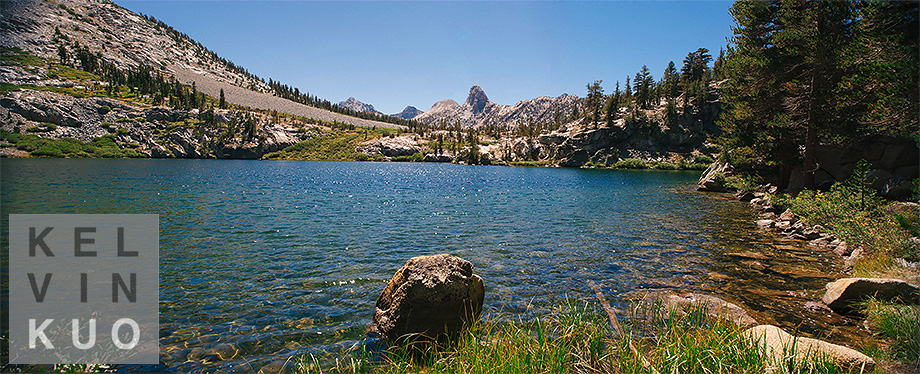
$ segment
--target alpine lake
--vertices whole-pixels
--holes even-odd
[[[535,168],[413,163],[198,160],[4,159],[0,165],[4,262],[8,256],[8,214],[159,214],[160,365],[121,370],[253,372],[272,362],[309,354],[332,359],[363,343],[378,295],[397,269],[413,256],[446,253],[465,258],[485,281],[486,292],[483,318],[513,321],[545,315],[564,302],[596,303],[589,281],[595,281],[622,316],[632,303],[651,291],[711,293],[742,306],[761,323],[775,324],[803,335],[840,343],[850,340],[859,323],[805,305],[820,300],[825,284],[838,276],[842,262],[834,254],[757,229],[751,207],[726,195],[695,192],[699,172]]]

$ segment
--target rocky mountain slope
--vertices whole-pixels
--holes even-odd
[[[427,111],[414,118],[420,123],[435,126],[442,124],[452,126],[458,122],[464,129],[475,128],[492,125],[513,129],[523,124],[533,123],[562,124],[567,122],[574,107],[582,101],[578,96],[566,94],[554,98],[543,96],[534,99],[521,101],[512,106],[496,104],[490,101],[483,89],[477,85],[473,85],[465,102],[461,105],[450,99],[437,102]]]
[[[246,70],[219,56],[199,43],[155,18],[138,15],[107,0],[2,0],[0,4],[0,47],[17,47],[43,58],[59,61],[62,55],[69,60],[74,60],[78,50],[83,48],[121,69],[137,68],[143,64],[166,76],[172,76],[187,84],[195,82],[202,92],[216,98],[224,88],[228,103],[259,109],[282,112],[324,121],[336,121],[358,126],[401,127],[381,122],[360,119],[296,103],[272,96],[270,86]]]
[[[377,113],[381,114],[383,113],[376,110],[373,105],[365,103],[359,101],[353,97],[350,97],[346,100],[338,103],[338,106],[360,112]]]
[[[191,39],[161,22],[138,15],[107,0],[5,0],[0,3],[0,47],[17,47],[45,58],[59,59],[59,48],[63,47],[68,53],[73,54],[75,44],[86,47],[93,53],[101,53],[103,57],[124,69],[146,65],[166,74],[177,68],[195,71],[219,81],[261,92],[269,92],[268,85]]]

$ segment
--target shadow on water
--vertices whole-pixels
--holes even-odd
[[[699,173],[681,172],[485,167],[427,164],[196,160],[52,160],[10,159],[2,162],[2,228],[5,262],[8,213],[144,213],[160,215],[160,337],[162,366],[139,369],[162,371],[257,371],[264,366],[275,367],[302,355],[333,357],[363,340],[377,297],[396,269],[412,256],[447,252],[471,261],[486,283],[485,313],[489,319],[526,319],[546,313],[564,299],[595,302],[587,280],[597,281],[617,308],[627,308],[631,298],[657,290],[709,292],[745,306],[758,321],[845,344],[857,330],[857,323],[804,305],[808,301],[819,301],[825,284],[841,270],[834,256],[757,230],[750,207],[729,198],[692,191]]]

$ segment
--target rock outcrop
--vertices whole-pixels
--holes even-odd
[[[699,180],[697,189],[700,191],[723,192],[727,190],[728,186],[725,185],[726,177],[731,175],[732,167],[727,163],[713,162],[702,174]]]
[[[828,360],[834,363],[839,368],[852,373],[859,373],[872,372],[875,366],[874,360],[864,354],[849,348],[815,339],[800,337],[795,337],[787,333],[778,327],[771,325],[759,325],[746,330],[743,334],[765,349],[769,361],[767,372],[774,372],[783,368],[790,370],[801,369],[808,363],[817,360]],[[795,363],[794,369],[789,367],[789,363]]]
[[[215,109],[211,111],[185,110],[156,106],[146,108],[107,98],[80,98],[43,91],[19,90],[0,96],[0,128],[12,132],[27,132],[42,123],[55,125],[54,129],[33,134],[48,138],[71,138],[86,142],[102,136],[113,135],[117,144],[123,148],[130,147],[142,154],[152,157],[201,158],[232,158],[253,159],[262,157],[266,153],[279,150],[316,135],[319,130],[273,120],[268,116],[230,110]],[[253,132],[246,132],[240,124],[248,123]],[[229,129],[231,123],[236,123],[234,132]]]
[[[421,152],[421,148],[413,136],[399,136],[394,138],[386,137],[381,137],[362,143],[356,147],[356,152],[372,155],[382,155],[388,157],[407,156]]]
[[[374,113],[383,114],[376,110],[373,105],[365,103],[359,101],[353,97],[350,97],[346,100],[338,103],[338,106],[352,110],[358,112]]]
[[[373,321],[378,332],[390,341],[419,338],[435,338],[460,332],[464,326],[479,319],[484,299],[484,285],[482,279],[473,273],[473,267],[470,262],[447,254],[414,257],[397,271],[377,300]]]
[[[815,158],[818,168],[815,174],[815,185],[817,189],[825,190],[835,183],[843,181],[851,176],[858,161],[862,159],[869,162],[872,169],[867,178],[871,188],[877,191],[879,195],[891,199],[902,199],[911,197],[912,181],[920,176],[920,152],[915,141],[884,136],[873,136],[846,147],[819,146],[815,153]],[[801,166],[791,170],[791,177],[787,191],[795,193],[803,189]]]
[[[826,285],[826,292],[822,299],[825,304],[837,313],[844,314],[851,314],[857,312],[855,305],[859,302],[871,297],[885,301],[898,299],[904,302],[916,304],[920,303],[920,289],[906,282],[895,279],[861,278],[843,278]]]

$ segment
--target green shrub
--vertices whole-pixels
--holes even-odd
[[[628,158],[626,159],[622,159],[617,162],[614,166],[615,168],[624,169],[646,169],[647,165],[645,161],[640,159],[634,158]]]
[[[678,170],[681,168],[676,164],[664,162],[653,162],[651,163],[650,163],[649,167],[653,169],[664,170]]]
[[[118,128],[116,131],[117,134],[120,135],[127,135],[131,132],[127,129],[123,128]]]
[[[391,161],[398,162],[420,162],[424,161],[424,157],[425,157],[422,153],[418,152],[411,155],[403,156],[399,156],[393,157],[392,156]]]
[[[587,168],[607,168],[606,164],[602,162],[597,162],[589,161],[582,166],[582,167]]]
[[[112,108],[106,105],[103,105],[99,107],[98,106],[97,110],[99,114],[104,115],[110,112]]]
[[[695,164],[706,164],[707,166],[711,164],[715,161],[712,157],[705,155],[693,155],[693,159],[692,163]]]
[[[702,163],[692,163],[690,164],[681,164],[681,169],[686,170],[705,170],[712,164]]]
[[[26,130],[29,132],[48,132],[53,131],[57,129],[57,125],[50,123],[44,122],[37,126],[34,126],[30,127]]]
[[[535,160],[531,160],[527,161],[513,161],[508,163],[513,166],[534,167],[544,167],[549,166],[549,162],[547,161]]]
[[[839,238],[853,244],[862,244],[878,256],[904,257],[913,261],[920,260],[920,251],[910,243],[908,231],[903,228],[894,215],[888,214],[883,210],[883,202],[868,185],[866,177],[869,172],[869,164],[861,159],[849,180],[834,184],[828,192],[814,191],[804,191],[794,198],[788,200],[791,209],[810,223],[821,225]]]
[[[733,175],[729,177],[724,179],[725,184],[730,187],[740,191],[754,191],[757,187],[761,185],[761,178],[755,175],[739,174],[741,175]]]

